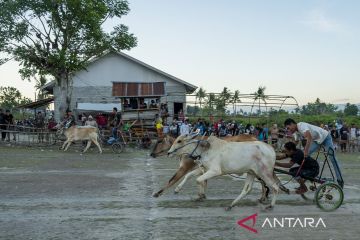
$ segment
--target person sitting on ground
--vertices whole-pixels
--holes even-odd
[[[286,159],[284,158],[290,158],[290,161],[287,163],[282,163],[276,162],[275,165],[276,166],[287,168],[290,168],[289,171],[291,175],[295,177],[295,179],[299,182],[300,186],[296,191],[297,194],[302,194],[308,191],[308,190],[305,184],[306,178],[315,178],[319,173],[319,166],[318,162],[314,159],[310,157],[304,157],[304,152],[301,150],[296,148],[295,142],[288,142],[284,145],[285,151],[285,156],[280,157],[276,160]],[[299,165],[298,167],[292,167],[295,163]]]

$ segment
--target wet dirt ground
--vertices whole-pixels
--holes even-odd
[[[162,186],[173,174],[178,165],[177,159],[162,158],[154,159],[148,156],[148,151],[128,148],[125,152],[117,155],[106,149],[103,154],[98,154],[94,147],[88,153],[81,155],[77,145],[71,146],[68,152],[63,152],[54,147],[25,147],[0,145],[0,239],[166,239],[335,239],[359,239],[360,207],[360,154],[339,154],[345,178],[345,195],[344,204],[334,212],[323,212],[310,201],[306,201],[295,195],[279,195],[276,207],[270,211],[264,210],[264,205],[258,204],[257,199],[260,195],[260,185],[255,182],[253,191],[236,207],[229,212],[224,210],[240,192],[244,183],[241,179],[235,179],[228,176],[218,177],[208,182],[207,199],[203,202],[193,201],[197,194],[197,187],[193,178],[188,182],[181,193],[175,195],[172,188],[159,198],[153,198],[152,194]],[[288,227],[281,228],[261,227],[266,218],[280,218],[296,217],[322,219],[327,226],[320,225],[316,228]],[[236,221],[257,213],[257,220],[254,227],[259,233],[253,233],[238,225]],[[250,220],[246,225],[253,226]],[[297,185],[287,185],[292,188]]]

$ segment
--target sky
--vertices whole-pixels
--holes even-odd
[[[138,46],[124,52],[148,64],[197,86],[202,87],[208,92],[220,92],[225,86],[233,91],[238,90],[243,94],[255,92],[259,86],[266,86],[266,94],[290,95],[295,97],[301,105],[314,101],[317,97],[328,103],[360,103],[360,13],[360,0],[303,0],[299,1],[283,0],[226,0],[222,1],[208,0],[129,0],[131,10],[129,14],[120,19],[138,39]],[[20,79],[17,62],[8,62],[0,67],[0,86],[16,86],[27,97],[34,98],[34,84]],[[103,27],[110,31],[112,26],[120,20],[110,20]]]

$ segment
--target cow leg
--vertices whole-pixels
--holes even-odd
[[[235,206],[238,202],[250,192],[252,188],[255,176],[253,174],[247,173],[247,177],[245,183],[245,184],[241,193],[231,204],[226,210],[231,210],[231,208]]]
[[[202,182],[203,182],[207,180],[216,176],[220,176],[221,174],[221,172],[213,170],[210,170],[206,172],[195,180],[199,183]]]
[[[87,144],[85,148],[82,152],[85,153],[89,148],[91,144],[91,140],[88,140]]]
[[[161,189],[157,192],[153,194],[153,197],[159,197],[162,193],[173,185],[183,177],[190,169],[186,169],[186,168],[182,166],[178,170],[168,182],[166,186]]]
[[[269,191],[270,191],[269,187],[267,187],[265,183],[262,179],[258,178],[258,179],[261,184],[262,190],[262,194],[260,199],[259,200],[260,203],[262,203],[266,201],[268,197]]]
[[[64,150],[64,151],[68,151],[67,150],[71,144],[73,142],[69,140]]]
[[[199,189],[198,198],[194,200],[199,201],[204,201],[202,200],[206,199],[205,191],[207,183],[207,180],[206,180],[202,182],[198,182]]]
[[[185,183],[189,178],[193,176],[197,176],[203,173],[202,169],[200,167],[186,174],[184,178],[181,182],[175,189],[175,193],[181,192],[180,191]]]
[[[96,138],[91,140],[93,141],[93,143],[98,147],[99,151],[99,153],[102,153],[102,150],[99,143]]]
[[[65,146],[68,142],[68,140],[66,140],[63,144],[61,148],[59,149],[63,150],[65,147]]]
[[[269,209],[274,208],[277,196],[277,195],[279,192],[279,187],[277,183],[272,174],[265,174],[259,177],[261,177],[261,178],[266,184],[268,186],[272,189],[272,200],[270,205],[265,208]]]

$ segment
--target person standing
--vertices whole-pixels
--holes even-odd
[[[115,107],[114,106],[112,113],[109,117],[108,123],[112,129],[112,137],[116,139],[117,139],[117,131],[120,126],[121,128],[122,122],[122,118],[121,113],[119,113],[117,108]]]
[[[271,142],[273,146],[277,149],[278,140],[279,136],[279,130],[277,126],[277,124],[273,124],[273,125],[270,130]]]
[[[44,116],[43,116],[41,111],[39,111],[36,116],[35,119],[35,125],[36,131],[38,134],[38,138],[39,144],[41,141],[42,143],[44,139],[43,130],[44,132],[45,123]]]
[[[63,121],[64,126],[66,129],[71,127],[72,126],[76,125],[75,118],[72,114],[72,110],[68,109],[67,108],[65,117]]]
[[[335,153],[333,144],[331,136],[329,132],[319,127],[303,122],[296,123],[293,119],[289,118],[284,121],[285,128],[291,133],[299,132],[306,140],[306,144],[304,148],[304,158],[309,157],[313,153],[322,145],[324,146],[327,152],[330,159],[334,168],[338,184],[342,187],[344,186],[344,183],[339,165],[335,157]]]
[[[16,141],[16,136],[14,130],[15,132],[15,128],[14,124],[15,126],[14,118],[10,111],[11,110],[6,110],[5,119],[5,123],[6,121],[7,126],[6,126],[8,131],[7,134],[7,141],[10,142],[10,131],[13,131],[13,141]]]
[[[158,138],[162,138],[163,136],[163,121],[161,117],[160,118],[159,114],[156,114],[155,117],[155,127],[157,131]]]
[[[188,123],[188,120],[185,120],[182,124],[180,128],[180,135],[188,135],[190,132],[190,127]]]
[[[355,148],[357,144],[357,139],[356,132],[357,134],[357,129],[355,125],[356,124],[352,124],[350,130],[350,134],[349,149],[349,153],[352,149],[353,152],[355,152]]]
[[[341,128],[340,131],[340,144],[341,152],[345,153],[347,148],[347,144],[349,137],[348,139],[349,131],[349,130],[346,124],[347,123],[344,123]]]
[[[0,109],[0,123],[1,137],[2,141],[5,141],[6,135],[6,117],[3,111],[3,109]]]

